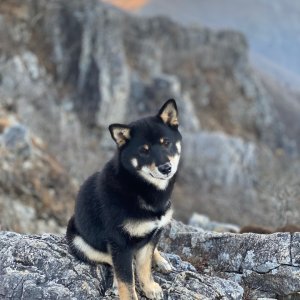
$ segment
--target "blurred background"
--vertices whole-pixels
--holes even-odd
[[[183,147],[181,170],[173,196],[177,219],[188,222],[195,212],[215,220],[240,226],[251,224],[277,228],[291,224],[300,225],[300,58],[300,3],[292,0],[193,0],[111,1],[89,0],[56,1],[36,0],[5,0],[0,2],[0,228],[23,232],[64,232],[66,224],[73,211],[77,191],[83,180],[93,172],[100,169],[113,154],[115,146],[106,127],[112,122],[125,123],[150,113],[155,113],[164,101],[174,97],[179,105]]]

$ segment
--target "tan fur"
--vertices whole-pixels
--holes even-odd
[[[147,298],[151,299],[155,299],[162,295],[162,290],[160,286],[155,282],[154,281],[151,273],[151,269],[153,252],[153,245],[149,244],[145,246],[137,252],[136,257],[136,268],[141,287]]]
[[[114,127],[113,130],[113,136],[115,140],[119,147],[125,144],[126,142],[130,137],[130,129],[128,128],[118,127]]]
[[[153,255],[153,260],[154,264],[158,267],[161,272],[166,273],[170,273],[172,270],[172,266],[167,260],[162,257],[157,248],[155,248]]]
[[[134,283],[133,285],[129,285],[124,282],[123,282],[119,279],[117,279],[117,281],[119,296],[120,300],[138,300],[138,298],[135,290]]]
[[[161,114],[160,116],[164,123],[169,124],[174,126],[178,126],[179,123],[178,122],[177,113],[174,107],[170,102],[165,108]]]

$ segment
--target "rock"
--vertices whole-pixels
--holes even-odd
[[[112,276],[110,267],[102,265],[92,266],[79,261],[69,253],[66,241],[63,237],[49,234],[38,235],[22,235],[10,232],[0,232],[0,248],[3,253],[0,257],[0,293],[1,299],[22,299],[26,300],[41,299],[117,299],[112,288]],[[165,254],[166,258],[170,260],[174,267],[174,271],[170,275],[165,275],[155,272],[154,278],[162,286],[166,299],[242,299],[243,290],[241,286],[229,280],[198,273],[192,265],[181,260],[177,255]]]
[[[169,227],[164,233],[160,245],[164,251],[180,255],[182,259],[192,262],[197,269],[207,274],[224,278],[230,279],[247,287],[253,290],[263,291],[273,295],[282,296],[297,292],[300,289],[299,270],[300,265],[298,261],[300,233],[277,233],[269,235],[220,233],[205,232],[199,233],[192,228],[179,222],[173,221]]]
[[[5,147],[11,151],[15,152],[17,156],[24,157],[26,158],[30,155],[30,151],[31,145],[29,138],[28,129],[22,125],[20,124],[16,124],[14,125],[6,128],[3,133],[1,137],[2,142],[4,147]]]
[[[184,132],[183,137],[183,142],[182,161],[177,190],[173,197],[177,208],[177,217],[187,222],[191,216],[191,212],[197,211],[221,222],[234,223],[241,225],[245,225],[254,222],[258,224],[264,224],[270,222],[275,219],[271,215],[274,211],[266,212],[266,207],[274,207],[274,199],[271,197],[266,197],[262,202],[257,190],[258,183],[262,181],[263,170],[272,169],[275,159],[272,153],[263,147],[251,142],[246,142],[242,139],[238,137],[234,137],[220,132],[208,132],[202,131],[198,133],[190,133]],[[191,147],[185,147],[186,143]],[[241,213],[244,217],[240,218]]]
[[[0,130],[0,226],[17,232],[38,233],[47,231],[58,232],[64,231],[64,227],[68,219],[73,212],[76,193],[78,186],[61,165],[48,153],[47,148],[43,141],[31,133],[27,127],[20,123],[15,123],[16,118],[11,115],[11,121],[6,123],[2,135]],[[7,116],[7,111],[0,109],[0,120],[2,114]]]
[[[202,215],[194,212],[190,219],[188,224],[194,227],[199,227],[207,231],[226,232],[231,232],[236,233],[240,232],[240,228],[236,225],[232,224],[223,223],[210,220],[210,218],[205,215]]]
[[[195,180],[199,182],[203,185],[230,187],[237,185],[246,188],[253,188],[258,177],[258,170],[257,166],[258,154],[258,150],[255,144],[251,143],[247,143],[240,138],[228,136],[222,133],[216,133],[203,132],[195,134],[190,134],[186,133],[183,140],[192,147],[185,148],[183,152],[183,162],[182,166],[185,176],[189,175]]]
[[[300,234],[279,233],[270,235],[219,233],[204,232],[197,228],[174,221],[164,233],[160,243],[160,247],[171,254],[162,254],[174,265],[174,271],[167,275],[154,271],[154,279],[162,285],[166,299],[230,299],[240,299],[247,296],[256,298],[278,298],[297,292],[300,287],[299,273],[300,269],[299,250]],[[11,298],[16,299],[51,299],[55,298],[74,299],[94,299],[101,297],[105,299],[117,299],[112,288],[112,276],[110,268],[103,265],[93,266],[79,261],[70,254],[64,237],[52,234],[34,235],[23,235],[11,232],[0,232],[0,248],[2,252],[0,259],[0,295],[5,299]]]

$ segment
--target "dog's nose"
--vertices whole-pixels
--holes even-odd
[[[163,164],[158,167],[158,169],[162,174],[167,175],[171,172],[171,168],[172,168],[170,163],[169,162],[164,164]]]

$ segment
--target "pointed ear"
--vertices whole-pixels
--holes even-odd
[[[112,137],[118,146],[119,147],[123,146],[130,138],[130,129],[127,125],[117,124],[112,124],[109,126],[109,130],[110,132]]]
[[[177,127],[179,125],[178,118],[178,112],[176,103],[174,99],[169,99],[161,108],[159,111],[158,115],[163,122],[168,125]]]

